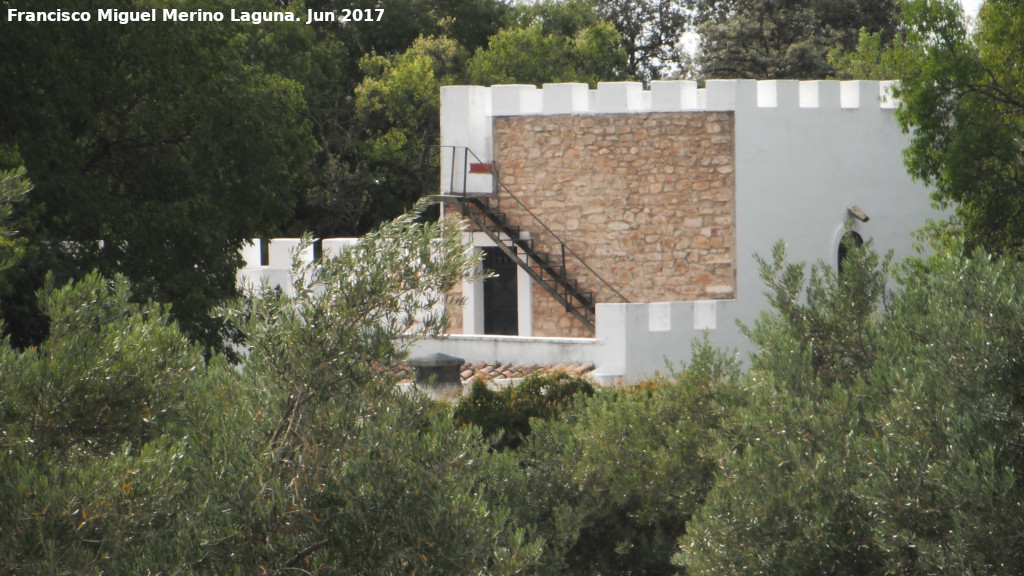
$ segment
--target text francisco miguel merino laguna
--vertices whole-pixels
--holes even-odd
[[[154,9],[143,11],[125,11],[114,9],[96,9],[95,14],[95,21],[125,24],[132,22],[221,22],[225,21],[258,24],[266,22],[297,22],[302,20],[296,13],[285,11],[242,11],[231,9],[226,19],[224,12],[203,10],[185,11],[174,9]],[[51,11],[24,11],[12,8],[7,10],[7,21],[12,22],[93,22],[93,13],[88,11],[65,11],[60,9]],[[382,20],[384,9],[341,9],[334,11],[307,11],[305,23],[310,24],[318,22],[370,22]]]

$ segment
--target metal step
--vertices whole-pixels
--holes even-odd
[[[564,278],[560,283],[571,290],[574,294],[579,291],[579,282],[574,278]]]
[[[515,238],[514,243],[520,247],[529,254],[534,251],[534,241],[530,238],[524,238],[520,237],[516,239]]]
[[[512,241],[518,240],[520,237],[521,230],[519,226],[505,225],[498,227],[500,231],[505,233],[508,236],[514,240]]]

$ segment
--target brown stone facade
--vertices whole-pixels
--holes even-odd
[[[460,334],[464,333],[464,317],[461,309],[463,294],[463,287],[462,282],[459,282],[447,293],[448,297],[445,307],[449,314],[450,322],[448,329],[448,334]]]
[[[735,294],[735,250],[734,117],[733,112],[673,112],[663,113],[513,116],[493,118],[493,150],[500,181],[509,191],[499,188],[498,194],[512,193],[600,276],[632,302],[678,301],[733,298]],[[594,335],[540,287],[533,286],[534,336],[590,337]],[[539,251],[559,254],[559,243],[511,199],[502,198],[501,207],[513,222],[532,234]],[[582,288],[596,293],[598,302],[622,302],[613,291],[572,259],[567,262],[568,274],[578,279]]]

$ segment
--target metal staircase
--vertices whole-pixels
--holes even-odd
[[[451,153],[451,180],[448,193],[434,196],[434,201],[455,205],[476,229],[486,233],[499,248],[569,312],[591,331],[595,330],[595,293],[582,289],[578,280],[569,276],[567,264],[580,271],[587,271],[591,277],[608,288],[610,292],[622,302],[629,302],[621,293],[599,275],[510,191],[500,180],[493,164],[480,161],[468,148],[445,146],[442,151]],[[512,222],[501,208],[502,197],[510,200],[532,220],[531,225],[541,229],[553,239],[554,254],[542,251],[520,226]],[[465,187],[469,173],[488,174],[493,178],[494,192],[468,192]],[[463,175],[460,183],[456,176],[460,171]],[[462,170],[458,170],[460,157]]]

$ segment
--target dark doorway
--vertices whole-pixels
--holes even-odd
[[[484,333],[498,335],[518,335],[518,309],[517,264],[499,248],[495,247],[483,248],[483,265],[486,270],[492,272],[494,276],[485,280],[483,285],[484,311]]]

